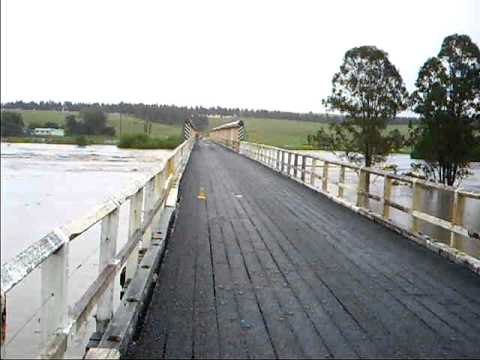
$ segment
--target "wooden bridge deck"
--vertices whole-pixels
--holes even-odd
[[[129,348],[128,356],[136,358],[269,357],[480,357],[480,280],[477,276],[386,229],[328,200],[321,195],[258,164],[216,145],[200,142],[193,152],[182,183],[182,193],[178,216],[140,336]],[[206,192],[206,201],[197,198],[202,187]]]

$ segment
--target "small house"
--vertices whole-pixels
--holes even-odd
[[[64,129],[48,128],[36,128],[34,129],[33,130],[33,135],[36,136],[58,136],[63,137],[64,135]]]

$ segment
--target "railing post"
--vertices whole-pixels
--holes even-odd
[[[154,178],[151,178],[146,185],[145,200],[144,219],[152,215],[153,209],[155,205],[155,189]],[[154,226],[153,221],[148,227],[145,232],[142,241],[142,251],[146,250],[150,247],[152,236],[152,227]]]
[[[359,177],[357,189],[357,204],[355,204],[359,207],[366,207],[366,193],[365,195],[366,189],[366,180],[367,182],[366,175],[366,171],[365,171],[362,166],[359,171]]]
[[[173,174],[175,169],[174,168],[174,161],[173,157],[172,157],[167,160],[166,168],[167,170],[167,177],[172,174]]]
[[[413,195],[411,208],[412,214],[412,231],[413,233],[417,233],[419,229],[419,221],[414,215],[413,217],[413,212],[420,209],[421,204],[420,201],[420,186],[416,180],[414,178],[413,183]]]
[[[322,189],[323,191],[328,192],[328,179],[329,169],[329,165],[328,161],[324,161],[323,168],[322,185]]]
[[[451,219],[452,225],[456,225],[463,226],[463,221],[465,206],[465,197],[461,195],[458,191],[454,191],[454,197],[452,207],[452,214]],[[450,246],[454,248],[456,247],[456,242],[457,234],[451,231],[450,236]]]
[[[154,194],[155,194],[154,198],[155,198],[154,204],[155,204],[164,196],[163,191],[164,182],[165,178],[165,171],[163,170],[158,173],[155,176]],[[159,216],[160,211],[158,211],[154,218],[154,226],[158,223],[160,215]]]
[[[287,168],[288,176],[291,176],[291,155],[293,155],[289,152],[286,154],[288,154],[287,159],[288,157],[287,161],[288,159]]]
[[[100,252],[99,259],[99,274],[104,270],[107,265],[110,265],[116,254],[119,219],[119,207],[102,220],[101,227]],[[97,306],[96,323],[96,330],[101,333],[104,332],[113,315],[113,306],[114,284],[110,283],[105,291],[99,299]]]
[[[143,200],[143,188],[141,188],[132,196],[130,200],[129,223],[129,239],[131,239],[136,232],[140,229],[141,225],[141,215]],[[139,245],[138,242],[134,249],[128,258],[126,267],[125,282],[124,287],[128,286],[129,282],[133,277],[136,271],[138,266],[139,256]]]
[[[392,179],[387,175],[385,175],[384,178],[383,201],[382,199],[383,205],[383,218],[388,220],[390,211],[390,206],[389,202],[391,197]]]
[[[48,257],[41,265],[41,299],[43,306],[40,318],[42,347],[46,346],[51,338],[62,330],[66,328],[68,321],[68,287],[69,255],[69,240],[65,237],[63,245],[53,254]],[[64,234],[56,234],[60,236]]]
[[[310,172],[310,183],[313,187],[315,185],[316,171],[316,169],[318,161],[315,157],[314,159],[313,157]]]
[[[297,178],[298,172],[298,162],[299,154],[295,153],[294,156],[294,175],[293,173],[294,178]]]
[[[305,175],[306,165],[306,161],[307,157],[304,155],[302,155],[302,159],[301,174],[301,181],[304,182],[305,182]]]
[[[338,196],[339,198],[343,198],[344,194],[344,189],[343,185],[345,184],[345,166],[341,165],[340,168],[338,186]]]
[[[285,170],[285,151],[281,151],[281,172],[283,173]]]

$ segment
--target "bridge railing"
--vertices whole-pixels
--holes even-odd
[[[67,349],[69,336],[78,332],[86,322],[91,312],[96,306],[96,331],[104,331],[114,312],[114,280],[120,269],[124,268],[123,287],[126,288],[136,272],[139,262],[139,256],[150,247],[154,227],[168,202],[169,195],[174,189],[178,178],[185,168],[194,142],[193,137],[176,148],[161,169],[146,176],[144,182],[137,182],[120,194],[91,210],[87,215],[59,228],[54,229],[44,237],[28,247],[1,267],[1,293],[2,313],[8,315],[7,308],[8,292],[23,281],[39,266],[41,273],[41,302],[43,306],[40,317],[41,333],[41,358],[61,358]],[[68,303],[69,275],[69,245],[97,223],[101,223],[101,234],[99,240],[99,271],[98,275],[81,297],[72,304]],[[122,248],[117,251],[120,206],[129,202],[128,238]],[[5,316],[2,322],[2,339],[5,338]]]
[[[419,233],[421,221],[441,228],[449,232],[449,247],[453,249],[457,248],[457,239],[464,239],[475,242],[476,250],[480,248],[480,236],[477,229],[473,229],[465,222],[467,201],[476,203],[471,208],[480,209],[480,193],[466,191],[410,177],[397,175],[383,170],[359,166],[346,162],[329,160],[310,154],[304,154],[266,145],[246,142],[223,141],[223,144],[242,154],[319,191],[330,198],[366,215],[373,217],[396,228],[401,227],[409,233],[416,235],[431,235]],[[422,194],[435,191],[447,193],[449,211],[446,219],[434,214],[422,205]],[[475,272],[480,273],[480,261],[460,251],[455,251],[454,255],[458,261],[466,260]],[[409,198],[404,201],[396,201],[393,196],[394,187],[402,185],[411,188]],[[411,220],[409,224],[394,224],[391,220],[391,209],[395,209],[409,216]],[[375,194],[370,185],[374,176],[381,179],[380,191]],[[377,212],[372,211],[369,205],[369,198],[377,201],[380,205]],[[439,247],[438,252],[447,251],[444,244],[432,241],[433,246]],[[347,191],[355,196],[346,197]],[[335,168],[335,177],[332,173]]]

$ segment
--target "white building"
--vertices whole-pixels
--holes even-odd
[[[36,128],[34,129],[33,130],[33,135],[38,136],[59,136],[63,137],[64,135],[64,129],[46,128]]]

